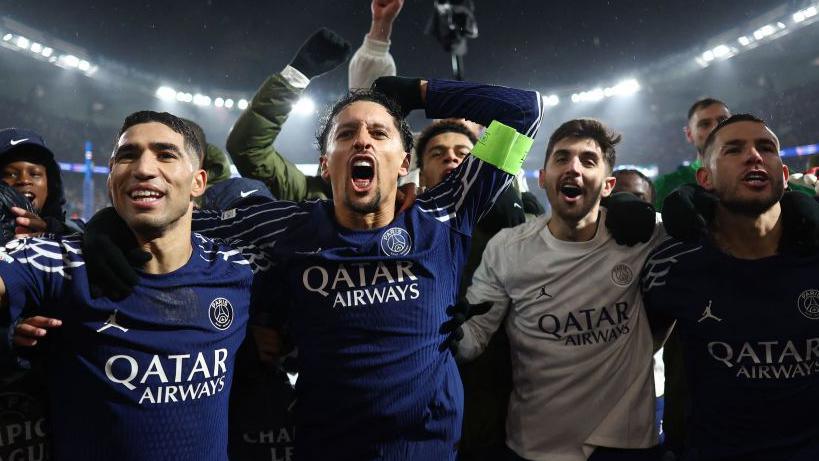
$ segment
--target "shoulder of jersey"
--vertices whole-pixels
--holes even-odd
[[[501,229],[490,241],[496,245],[503,245],[514,244],[528,239],[538,235],[548,221],[548,217],[544,215],[528,220],[524,223],[514,227]]]
[[[667,235],[650,253],[648,259],[650,261],[673,259],[675,263],[689,258],[696,257],[701,257],[702,249],[702,243],[698,242],[687,242],[679,240]]]

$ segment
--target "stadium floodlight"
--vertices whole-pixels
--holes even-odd
[[[228,109],[231,109],[234,105],[234,101],[231,99],[229,98],[224,101],[224,107]]]
[[[606,88],[604,92],[609,92],[611,96],[626,96],[631,95],[639,91],[640,87],[639,82],[635,79],[628,79],[620,82],[616,85],[610,88]]]
[[[77,67],[80,71],[87,72],[91,67],[90,63],[88,61],[84,60],[79,60]]]
[[[794,23],[800,23],[808,19],[817,15],[817,9],[814,5],[810,7],[796,12],[792,16]]]
[[[42,49],[41,55],[46,58],[50,58],[51,57],[53,53],[53,49],[51,47],[47,47],[47,46]]]
[[[80,59],[72,54],[61,55],[58,59],[58,65],[68,68],[77,68],[80,63]]]
[[[29,39],[23,36],[18,35],[15,41],[16,46],[22,49],[28,49],[30,44],[30,43]]]
[[[179,91],[176,94],[176,100],[180,102],[192,102],[194,96],[190,93]]]
[[[755,39],[761,40],[776,33],[776,29],[772,24],[768,24],[763,26],[756,30],[753,34]]]
[[[197,105],[198,106],[210,106],[211,104],[211,98],[208,96],[197,93],[193,97],[193,101],[192,99],[193,104]]]
[[[41,44],[37,42],[33,42],[29,48],[31,52],[39,54],[42,50],[43,48]]]
[[[247,108],[248,106],[248,101],[244,99],[240,99],[237,104],[237,108],[241,110],[243,110]]]
[[[308,97],[301,97],[294,105],[293,103],[292,110],[296,113],[302,115],[310,115],[314,113],[315,109],[315,105],[312,99]]]
[[[13,34],[9,33],[7,33],[3,36],[2,40],[7,42],[11,40],[13,38]]]
[[[216,97],[214,101],[214,106],[218,108],[222,108],[224,105],[224,99],[220,97]]]
[[[162,100],[167,101],[171,101],[176,100],[176,96],[177,92],[174,89],[167,86],[160,86],[155,93],[156,97]]]
[[[749,37],[745,36],[742,36],[737,39],[737,40],[740,45],[748,47],[746,46],[749,46],[752,42],[752,41]]]
[[[727,45],[722,44],[715,47],[711,50],[715,59],[719,59],[729,57],[732,51]]]
[[[542,97],[544,106],[551,107],[558,106],[560,101],[559,98],[556,94],[549,94],[551,95],[544,96]]]

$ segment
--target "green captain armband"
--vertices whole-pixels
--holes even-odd
[[[492,121],[481,138],[471,151],[472,155],[512,175],[517,174],[521,167],[526,156],[533,145],[534,139],[518,132],[513,128],[497,121]]]

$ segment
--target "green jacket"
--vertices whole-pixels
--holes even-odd
[[[227,141],[227,149],[241,176],[259,180],[265,183],[275,198],[290,201],[301,201],[311,199],[325,199],[331,196],[330,185],[319,176],[305,176],[295,165],[280,154],[273,145],[294,104],[304,91],[291,85],[279,74],[275,74],[264,82],[254,96],[247,109],[243,111],[233,127]]]

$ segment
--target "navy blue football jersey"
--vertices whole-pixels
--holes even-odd
[[[268,284],[252,246],[245,245],[242,250],[193,234],[193,251],[187,264],[173,272],[160,275],[141,273],[133,294],[120,302],[90,296],[79,239],[66,236],[57,240],[38,238],[10,241],[0,253],[0,274],[6,286],[11,320],[38,314],[62,319],[64,325],[50,331],[44,346],[53,435],[53,452],[56,459],[87,460],[149,460],[168,459],[227,460],[228,402],[236,352],[244,338],[250,305],[257,298],[265,300]]]
[[[442,183],[419,196],[415,204],[383,228],[363,231],[345,229],[335,221],[332,201],[276,202],[220,212],[196,212],[193,227],[207,236],[239,238],[256,244],[274,259],[281,293],[271,304],[279,310],[289,306],[288,319],[299,353],[296,414],[297,427],[296,452],[299,459],[452,459],[460,431],[463,403],[462,386],[452,354],[440,347],[446,338],[439,329],[448,318],[445,308],[454,303],[474,224],[491,206],[497,196],[510,184],[514,177],[471,155]],[[533,137],[540,120],[540,96],[534,92],[456,82],[430,81],[426,115],[439,118],[464,116],[486,125],[494,119]]]
[[[819,460],[819,424],[815,421],[819,407],[819,279],[819,257],[801,258],[779,255],[757,260],[741,260],[728,255],[709,244],[689,244],[670,239],[655,249],[644,267],[642,283],[647,312],[674,320],[684,351],[684,359],[691,397],[690,460]]]

